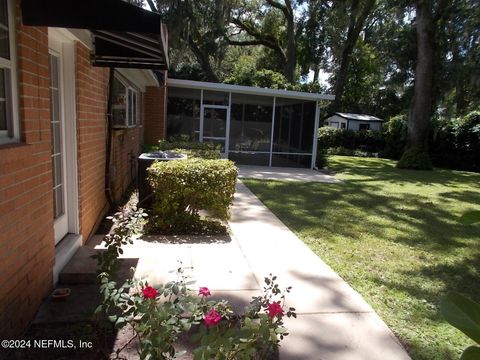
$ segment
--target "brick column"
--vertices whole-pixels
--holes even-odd
[[[144,138],[144,144],[156,144],[161,139],[165,139],[166,133],[166,86],[156,87],[148,86],[150,87],[146,87],[145,98]]]

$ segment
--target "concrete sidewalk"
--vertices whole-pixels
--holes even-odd
[[[292,291],[288,296],[286,305],[295,307],[298,315],[297,319],[287,319],[286,324],[290,333],[282,344],[280,355],[281,360],[335,360],[344,359],[361,360],[410,359],[394,335],[362,297],[355,291],[301,241],[272,213],[264,206],[245,185],[238,183],[230,224],[233,235],[257,282],[261,282],[264,276],[270,273],[277,275],[282,286],[292,286]]]
[[[314,170],[306,168],[271,167],[263,166],[259,166],[239,165],[239,178],[250,178],[264,180],[298,181],[307,182],[341,183],[342,182],[334,177],[334,176],[323,171]]]
[[[150,236],[135,240],[134,244],[123,247],[122,259],[125,278],[129,276],[129,267],[135,267],[135,277],[145,279],[153,286],[173,280],[171,271],[179,267],[179,260],[185,268],[193,268],[190,272],[198,287],[205,286],[210,287],[214,299],[228,299],[237,311],[242,311],[244,306],[248,304],[253,296],[260,294],[264,277],[271,273],[277,275],[281,287],[292,286],[292,292],[287,295],[287,305],[295,307],[298,318],[285,320],[290,334],[285,338],[280,351],[280,360],[406,360],[410,358],[390,330],[363,299],[284,225],[272,212],[268,210],[248,188],[239,181],[229,223],[232,233],[231,237]],[[101,248],[102,236],[97,236],[86,246],[81,248],[59,277],[65,284],[94,282],[96,275],[96,261],[89,257]],[[37,322],[52,322],[52,312],[40,310]],[[66,317],[63,313],[58,313],[60,321]]]

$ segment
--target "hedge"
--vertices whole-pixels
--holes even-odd
[[[344,129],[338,129],[326,126],[319,129],[318,144],[320,149],[341,148],[356,150],[361,150],[367,152],[380,152],[385,146],[385,142],[381,133],[369,130],[363,131],[355,131]]]
[[[461,170],[480,171],[480,111],[475,111],[461,117],[450,119],[433,119],[430,126],[430,134],[428,146],[431,160],[434,166]],[[392,118],[385,123],[381,132],[364,131],[356,132],[349,130],[326,127],[319,128],[318,147],[329,154],[372,155],[378,153],[378,156],[399,160],[405,149],[407,134],[407,116],[399,115]]]
[[[165,233],[195,233],[201,220],[199,210],[206,210],[212,217],[224,220],[229,217],[229,208],[233,201],[238,170],[234,163],[228,160],[196,159],[187,159],[178,161],[156,162],[148,170],[148,179],[153,191],[153,220],[155,228],[159,231]]]

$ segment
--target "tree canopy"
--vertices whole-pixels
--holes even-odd
[[[480,7],[475,0],[328,0],[147,0],[161,15],[168,26],[171,63],[170,77],[289,89],[305,88],[324,91],[337,95],[330,107],[331,111],[367,113],[386,119],[402,114],[409,116],[413,125],[418,123],[419,110],[426,122],[412,132],[428,132],[428,123],[432,118],[461,116],[479,108],[480,88]],[[429,47],[431,60],[423,64],[425,44]],[[421,105],[423,95],[431,98]]]

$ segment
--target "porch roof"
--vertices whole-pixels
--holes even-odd
[[[321,100],[334,100],[336,96],[327,94],[311,93],[283,90],[263,88],[256,87],[235,85],[218,83],[194,81],[192,80],[185,80],[169,78],[167,81],[167,86],[195,89],[199,89],[215,91],[219,91],[237,93],[277,97],[314,101]]]

